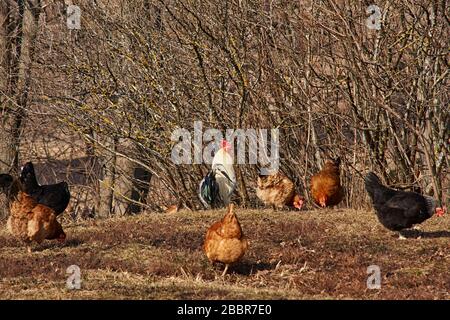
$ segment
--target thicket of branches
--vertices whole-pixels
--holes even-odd
[[[362,175],[373,169],[389,184],[430,194],[444,202],[448,202],[450,125],[449,108],[449,9],[446,1],[376,1],[381,11],[381,30],[369,29],[366,22],[372,12],[366,11],[371,2],[323,0],[311,1],[240,1],[100,0],[93,3],[89,1],[73,1],[82,8],[81,30],[67,30],[65,6],[59,2],[9,1],[10,19],[20,21],[20,3],[30,14],[31,34],[21,46],[28,48],[23,58],[29,62],[29,69],[19,64],[29,76],[26,98],[16,88],[13,69],[2,67],[9,80],[0,91],[0,110],[3,130],[17,137],[17,121],[12,124],[7,120],[33,116],[24,128],[39,127],[41,119],[52,119],[51,128],[64,128],[64,133],[82,138],[86,146],[83,156],[93,158],[97,176],[89,182],[95,196],[92,204],[99,214],[134,212],[142,207],[159,208],[177,201],[190,208],[201,208],[197,194],[199,182],[208,170],[207,165],[175,165],[171,159],[171,134],[178,126],[193,131],[194,121],[202,121],[204,128],[279,128],[281,136],[281,169],[294,179],[300,191],[308,196],[309,180],[327,156],[340,156],[343,161],[343,180],[347,194],[345,206],[364,206]],[[243,205],[255,205],[254,193],[257,165],[237,165],[238,199]],[[19,157],[3,157],[3,170],[19,164]],[[7,31],[6,44],[21,36],[17,27]]]

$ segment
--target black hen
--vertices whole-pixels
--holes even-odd
[[[443,214],[443,209],[437,208],[436,201],[432,198],[428,196],[424,196],[414,192],[408,192],[395,190],[382,185],[380,180],[374,173],[370,172],[365,178],[365,187],[372,200],[378,219],[383,226],[393,231],[399,231],[403,229],[411,228],[414,224],[419,224],[431,217],[435,212],[439,215]]]
[[[24,192],[28,194],[40,204],[47,206],[54,210],[57,215],[61,214],[68,206],[70,199],[70,194],[68,184],[65,182],[61,182],[56,184],[44,185],[39,185],[36,178],[33,164],[30,161],[23,166],[20,176],[20,180],[24,188]]]

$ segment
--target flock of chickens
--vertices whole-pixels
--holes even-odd
[[[10,233],[27,244],[27,248],[30,253],[32,241],[40,243],[45,239],[65,241],[66,235],[56,217],[66,209],[70,199],[70,192],[66,182],[50,185],[38,185],[32,162],[28,162],[21,170],[20,176],[16,178],[8,174],[0,174],[0,191],[6,194],[10,211],[7,227]],[[248,241],[244,235],[230,199],[236,189],[236,179],[233,167],[233,158],[230,153],[231,145],[224,139],[213,160],[212,168],[200,183],[199,194],[202,203],[208,208],[217,208],[228,206],[227,214],[207,230],[203,248],[208,258],[212,263],[219,262],[225,264],[223,277],[231,264],[235,263],[244,255],[248,248]],[[365,178],[365,186],[374,206],[378,219],[383,226],[392,231],[400,231],[421,223],[434,215],[441,216],[446,212],[446,208],[438,206],[435,199],[412,192],[398,191],[385,186],[374,173],[369,172]],[[275,209],[281,209],[285,207],[301,210],[306,199],[298,193],[292,180],[279,171],[270,175],[259,175],[255,194],[267,206],[271,206]],[[344,189],[340,181],[340,158],[327,160],[321,170],[311,178],[311,195],[314,202],[322,208],[334,206],[340,203],[344,197]]]
[[[207,232],[204,249],[211,262],[221,262],[225,264],[224,276],[228,268],[229,264],[237,262],[244,254],[248,247],[248,241],[243,235],[241,227],[237,218],[233,211],[233,205],[229,203],[236,186],[236,182],[233,167],[233,159],[229,153],[230,147],[229,142],[223,141],[221,148],[213,159],[212,169],[201,182],[199,196],[207,207],[219,207],[229,204],[228,213],[221,221],[215,223]],[[424,196],[417,193],[394,190],[383,185],[380,180],[374,173],[370,172],[365,178],[365,186],[374,206],[378,219],[385,228],[394,231],[400,231],[421,223],[435,214],[441,217],[445,212],[447,208],[437,206],[437,201],[428,196]],[[286,207],[301,209],[305,200],[296,190],[294,183],[284,173],[278,172],[271,175],[260,175],[257,182],[256,195],[266,206],[271,206],[275,209],[280,209]],[[326,160],[323,169],[311,177],[310,189],[313,201],[322,208],[334,206],[340,203],[344,197],[344,189],[340,182],[340,158]],[[404,238],[400,232],[400,239]]]

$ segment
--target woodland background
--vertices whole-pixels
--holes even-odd
[[[171,160],[171,133],[178,126],[192,131],[194,121],[202,121],[205,128],[279,128],[281,135],[281,169],[295,180],[299,190],[308,198],[309,179],[321,166],[326,156],[340,156],[342,160],[342,181],[346,189],[346,197],[342,207],[368,207],[362,177],[369,170],[375,171],[391,186],[430,194],[447,204],[450,186],[449,163],[450,128],[449,79],[450,10],[448,1],[363,1],[329,0],[302,1],[266,0],[257,1],[233,0],[98,0],[94,1],[0,0],[0,172],[15,173],[27,161],[35,162],[40,183],[69,182],[73,196],[68,213],[73,219],[131,214],[144,210],[160,211],[174,203],[194,210],[202,207],[197,195],[199,182],[209,169],[207,165],[174,165]],[[255,165],[240,165],[235,168],[238,179],[237,201],[243,206],[254,207],[260,205],[253,192],[258,172]],[[67,26],[67,6],[72,4],[81,7],[81,30],[70,30]],[[381,9],[381,30],[367,28],[366,21],[372,13],[365,10],[374,3]],[[5,217],[4,206],[0,206],[0,217]]]

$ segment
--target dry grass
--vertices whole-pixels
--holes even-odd
[[[411,233],[411,238],[401,241],[380,226],[372,212],[348,210],[334,210],[298,212],[274,212],[270,210],[237,210],[237,213],[246,234],[250,240],[250,250],[223,280],[220,276],[223,267],[209,264],[201,248],[206,228],[223,215],[225,211],[182,212],[172,215],[150,214],[99,221],[87,221],[80,224],[66,224],[67,242],[63,247],[53,242],[46,242],[29,256],[22,244],[13,239],[2,226],[0,233],[0,298],[9,299],[264,299],[450,299],[450,279],[449,216],[431,219],[422,225],[422,239],[416,239],[417,234]],[[66,290],[66,268],[72,264],[79,265],[82,275],[82,290]],[[379,265],[382,273],[382,290],[366,289],[367,267],[373,264]]]

